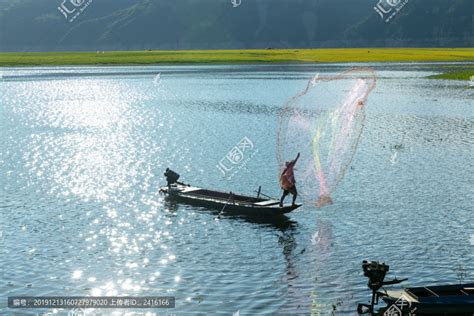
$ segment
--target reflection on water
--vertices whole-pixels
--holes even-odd
[[[182,174],[182,180],[200,186],[250,194],[259,186],[270,196],[279,196],[275,152],[278,114],[286,100],[302,88],[314,73],[338,73],[348,65],[328,65],[220,66],[80,68],[75,67],[6,69],[0,85],[0,233],[1,298],[16,295],[176,295],[176,309],[167,313],[216,313],[253,315],[264,312],[272,314],[354,314],[356,303],[367,300],[366,280],[362,277],[360,265],[363,259],[386,261],[398,275],[410,278],[410,286],[430,282],[456,282],[459,272],[453,266],[461,265],[468,275],[473,275],[472,149],[474,144],[472,90],[461,88],[461,83],[424,80],[430,69],[414,65],[395,64],[386,66],[374,65],[379,75],[378,85],[367,105],[366,127],[351,168],[336,192],[337,204],[320,210],[308,205],[278,220],[260,220],[224,215],[218,219],[215,212],[166,201],[158,192],[164,170],[168,166]],[[244,136],[251,138],[258,152],[230,181],[223,178],[216,164]],[[8,314],[4,300],[0,300],[0,312]],[[394,147],[402,144],[393,163]],[[154,79],[161,72],[159,84]],[[40,311],[26,311],[32,315]]]

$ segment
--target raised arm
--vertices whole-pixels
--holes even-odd
[[[294,163],[295,165],[298,160],[300,156],[300,153],[298,153],[294,161]]]

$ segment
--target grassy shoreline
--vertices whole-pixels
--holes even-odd
[[[26,53],[22,52],[6,53],[0,53],[0,67],[39,66],[101,65],[105,66],[118,65],[149,65],[172,64],[239,64],[262,63],[328,63],[363,62],[474,62],[474,48],[351,48],[347,49],[263,49],[241,50],[198,50],[166,51],[162,50],[152,51],[116,51],[94,52],[56,52]]]
[[[471,69],[456,71],[450,71],[435,75],[429,76],[428,78],[433,79],[437,79],[456,80],[462,80],[467,81],[471,80],[472,77],[474,77],[474,68],[469,68]]]

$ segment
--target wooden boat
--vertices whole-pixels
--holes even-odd
[[[470,284],[443,285],[420,287],[411,287],[396,291],[387,291],[381,296],[384,301],[388,305],[387,310],[395,308],[403,304],[397,304],[396,302],[402,302],[417,314],[438,315],[474,315],[474,283],[468,283]]]
[[[381,290],[384,286],[397,284],[405,281],[408,279],[396,279],[385,281],[385,275],[389,270],[389,266],[384,263],[380,263],[376,261],[363,261],[362,266],[365,276],[369,279],[368,286],[372,291],[371,304],[359,304],[357,309],[359,314],[375,314],[374,306],[378,303],[380,297],[387,305],[377,315],[448,315],[474,315],[474,283],[453,285],[442,285],[419,287],[411,287],[396,291],[386,290]]]
[[[301,204],[279,206],[279,201],[272,198],[261,198],[259,193],[257,197],[247,196],[230,192],[226,192],[210,190],[175,182],[167,186],[161,188],[160,191],[168,195],[168,198],[187,204],[218,210],[224,213],[228,213],[252,216],[279,216],[290,212],[301,206]]]

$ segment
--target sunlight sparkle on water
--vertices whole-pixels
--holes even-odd
[[[79,270],[77,270],[73,272],[72,277],[74,279],[78,279],[82,277],[83,272]]]
[[[56,183],[49,192],[54,195],[59,194],[64,196],[77,195],[87,200],[107,200],[119,190],[123,190],[130,185],[130,179],[137,177],[140,160],[136,158],[136,148],[130,136],[130,131],[136,119],[131,110],[131,106],[135,100],[130,91],[118,84],[109,84],[105,87],[103,82],[94,81],[85,83],[84,80],[73,80],[59,90],[55,84],[39,83],[37,88],[45,95],[39,100],[30,100],[28,107],[15,109],[25,115],[25,119],[42,128],[49,127],[63,129],[68,132],[54,138],[48,134],[40,133],[31,135],[30,149],[26,153],[25,160],[32,176],[31,182],[41,182]],[[34,98],[26,92],[23,98]]]
[[[235,78],[235,66],[223,75],[215,67],[210,71],[194,66],[191,73],[180,68],[169,78],[175,91],[184,92],[175,98],[162,93],[157,96],[147,90],[153,83],[147,67],[80,67],[13,71],[17,78],[1,83],[0,110],[4,125],[0,123],[0,188],[0,210],[6,219],[2,228],[5,251],[13,255],[0,257],[0,266],[18,266],[18,273],[10,274],[3,287],[4,295],[30,285],[38,296],[64,291],[79,295],[174,295],[185,304],[177,304],[176,312],[210,314],[217,309],[229,315],[242,308],[251,314],[265,309],[270,314],[331,314],[335,305],[341,314],[352,314],[357,303],[366,301],[367,291],[359,266],[366,254],[377,254],[415,284],[438,275],[441,267],[431,263],[433,256],[444,262],[459,260],[467,266],[474,246],[474,233],[469,226],[472,221],[469,180],[472,141],[468,133],[473,121],[468,105],[471,95],[454,82],[441,89],[438,83],[424,79],[428,72],[424,64],[422,72],[382,70],[381,86],[367,107],[366,125],[354,159],[336,193],[338,198],[331,212],[318,210],[313,204],[291,214],[284,224],[262,223],[230,216],[215,222],[213,213],[180,203],[171,203],[157,191],[164,184],[163,173],[167,166],[181,173],[184,182],[250,194],[257,184],[267,189],[269,195],[278,195],[277,164],[275,157],[277,115],[282,104],[312,70],[305,65],[282,73],[281,65],[268,72],[257,66],[258,73],[238,67],[241,77]],[[261,144],[260,158],[251,160],[232,183],[224,181],[218,171],[208,172],[243,132]],[[395,168],[390,162],[391,146],[399,141],[406,130],[407,134],[402,160],[398,154]],[[406,242],[407,238],[432,247],[422,257],[399,256],[417,250],[415,245]],[[456,274],[448,267],[443,279],[456,283]],[[297,164],[297,182],[304,184],[303,164]],[[327,65],[329,76],[345,67]],[[380,242],[366,243],[375,234]],[[372,216],[381,208],[385,216]],[[425,226],[431,227],[422,234],[416,233]],[[93,311],[98,314],[114,314],[110,311]],[[229,292],[240,300],[229,300]],[[146,310],[129,313],[145,315]],[[124,315],[128,311],[120,310],[115,315]],[[355,229],[370,224],[371,229]],[[406,222],[405,211],[413,220]],[[200,293],[207,298],[203,305]],[[436,141],[438,133],[444,140]]]

